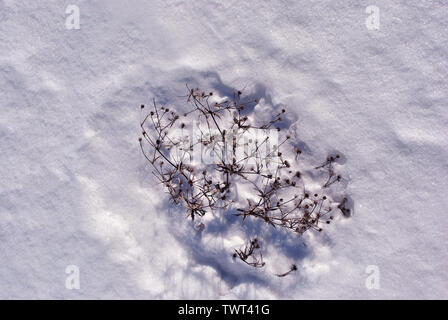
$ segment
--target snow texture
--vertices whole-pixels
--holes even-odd
[[[71,2],[51,0],[25,1],[0,0],[0,145],[0,299],[35,298],[78,299],[82,298],[297,299],[448,298],[448,225],[447,218],[448,196],[448,85],[448,7],[445,1],[406,0],[332,1],[185,1],[135,0],[121,1],[79,0]],[[242,244],[240,220],[225,215],[208,223],[200,236],[189,220],[168,205],[168,196],[158,187],[138,146],[140,106],[155,99],[170,106],[182,103],[186,83],[226,95],[236,88],[262,100],[265,113],[275,113],[283,106],[294,114],[294,124],[307,154],[317,163],[336,149],[348,160],[340,169],[345,179],[346,192],[353,199],[355,215],[348,219],[339,217],[321,233],[307,232],[303,238],[270,231],[263,227],[252,231],[269,246],[270,266],[257,270],[231,258],[232,249]],[[66,7],[72,3],[80,8],[80,30],[66,29]],[[66,288],[66,268],[69,264],[80,267],[80,290]],[[380,8],[380,29],[369,30],[365,24],[369,4]],[[380,289],[368,289],[369,265],[378,267]],[[293,262],[299,270],[281,279],[273,273],[286,272]]]

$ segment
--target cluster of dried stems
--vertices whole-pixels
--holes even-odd
[[[262,253],[260,249],[260,245],[257,238],[250,240],[250,242],[245,246],[243,250],[239,249],[235,249],[235,252],[233,256],[234,258],[239,257],[242,261],[251,266],[260,268],[264,266],[266,262],[263,262],[263,257]]]
[[[286,110],[282,108],[272,119],[260,125],[254,124],[248,105],[258,101],[243,101],[241,91],[236,91],[231,99],[224,100],[214,96],[212,92],[207,93],[197,89],[188,88],[188,93],[185,97],[190,109],[181,115],[165,106],[158,106],[154,100],[152,107],[142,118],[141,123],[142,135],[139,139],[141,150],[153,168],[153,173],[169,193],[173,202],[177,204],[183,204],[189,217],[194,220],[196,216],[203,217],[208,211],[223,212],[232,207],[237,209],[235,214],[242,217],[242,222],[249,218],[259,219],[276,228],[285,228],[301,235],[310,228],[322,232],[321,223],[329,224],[334,217],[331,213],[339,209],[345,215],[350,215],[346,198],[336,205],[324,191],[341,180],[341,176],[335,173],[334,164],[341,157],[337,155],[330,155],[326,161],[314,169],[327,171],[329,177],[322,185],[320,194],[307,192],[300,171],[296,170],[302,150],[292,144],[290,135],[286,134],[274,144],[267,135],[262,141],[253,142],[245,136],[252,130],[259,130],[281,132],[279,125],[283,119]],[[244,250],[237,250],[234,255],[251,266],[258,267],[264,266],[262,255],[255,257],[255,252],[261,251],[257,239],[251,240]],[[253,188],[252,197],[244,199],[244,205],[238,200],[233,188],[234,185],[247,184]],[[216,158],[212,163],[203,164],[194,161],[194,151],[206,149]],[[185,140],[193,121],[186,121],[190,118],[202,125],[194,138]],[[294,265],[289,272],[278,276],[284,276],[295,270]],[[287,159],[287,154],[295,160]],[[288,148],[285,153],[282,148]]]

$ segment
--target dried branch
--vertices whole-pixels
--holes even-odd
[[[342,178],[336,173],[335,164],[340,155],[329,156],[323,164],[314,168],[316,170],[327,170],[328,176],[322,184],[320,193],[310,194],[305,187],[302,175],[299,169],[298,157],[303,152],[293,143],[290,135],[282,131],[279,125],[287,114],[284,108],[270,120],[264,123],[255,123],[253,113],[247,111],[248,103],[257,103],[257,100],[243,101],[241,91],[235,92],[232,98],[224,100],[210,92],[206,93],[198,88],[191,89],[187,86],[188,93],[186,99],[189,109],[181,116],[175,111],[163,106],[158,106],[154,99],[151,110],[146,113],[140,123],[142,135],[139,139],[141,151],[152,167],[152,172],[158,181],[169,194],[172,203],[184,205],[188,218],[202,217],[208,212],[224,212],[231,207],[235,207],[243,223],[249,218],[258,219],[275,228],[284,228],[300,235],[310,229],[322,232],[322,223],[329,224],[333,218],[332,212],[337,208],[346,216],[350,215],[346,198],[339,204],[333,201],[325,191]],[[253,256],[255,249],[260,249],[256,238],[242,251],[237,249],[235,254],[248,264],[257,267],[264,266],[260,252],[260,258],[248,263],[248,258]],[[249,186],[253,191],[251,198],[239,199],[233,186]],[[294,270],[291,270],[280,276],[285,276]],[[146,108],[142,104],[141,111]],[[295,162],[289,159],[295,157]]]

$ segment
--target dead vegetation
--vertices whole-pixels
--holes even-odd
[[[263,267],[265,264],[263,261],[263,257],[262,253],[260,249],[260,245],[257,238],[250,240],[248,244],[246,245],[245,246],[243,250],[239,250],[235,249],[235,252],[233,256],[234,258],[239,257],[242,261],[251,266],[259,268]]]
[[[187,216],[193,220],[211,211],[225,214],[227,209],[235,208],[243,223],[248,219],[256,219],[276,228],[284,228],[300,235],[310,229],[322,232],[322,225],[331,223],[336,213],[341,211],[345,216],[350,215],[346,198],[340,203],[335,202],[326,191],[333,185],[339,183],[342,177],[335,171],[335,163],[340,159],[340,154],[330,155],[322,165],[313,168],[317,171],[325,171],[326,175],[319,192],[307,191],[299,166],[302,150],[295,145],[287,131],[282,129],[281,124],[288,111],[282,109],[269,120],[260,124],[255,123],[253,111],[247,106],[258,102],[256,100],[246,101],[242,98],[242,91],[236,91],[231,99],[224,99],[197,89],[191,89],[187,87],[189,92],[185,96],[189,109],[181,114],[165,106],[159,106],[154,99],[152,106],[143,114],[141,122],[142,135],[139,139],[141,150],[153,169],[154,176],[170,195],[172,202],[184,205]],[[254,239],[242,250],[235,250],[234,256],[251,266],[261,267],[265,265],[258,240]],[[243,199],[236,194],[234,186],[246,185],[252,190],[251,196]],[[298,269],[295,265],[289,271],[279,277],[285,276]],[[142,104],[141,109],[145,111],[146,107]]]

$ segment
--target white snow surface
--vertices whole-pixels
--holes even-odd
[[[272,1],[148,1],[138,0],[116,1],[22,1],[0,0],[0,298],[65,299],[349,299],[448,298],[448,141],[447,137],[448,113],[448,4],[444,1],[407,0],[337,1],[286,0]],[[152,177],[151,169],[138,148],[140,104],[150,104],[153,99],[176,108],[184,99],[186,83],[226,95],[234,88],[259,97],[272,115],[282,107],[288,108],[308,156],[318,162],[337,149],[348,161],[340,168],[345,179],[345,192],[354,200],[354,216],[347,218],[339,217],[321,233],[310,231],[302,237],[269,231],[264,226],[253,232],[266,244],[270,263],[264,269],[254,269],[230,257],[233,249],[242,244],[240,221],[220,216],[217,223],[208,223],[200,237],[189,220],[168,205],[168,197]],[[70,3],[80,7],[80,30],[65,29],[65,9]],[[65,269],[72,264],[80,269],[80,290],[67,290]],[[369,4],[380,8],[380,30],[368,30],[365,24]],[[377,266],[380,273],[380,288],[368,290],[366,267]],[[286,270],[295,262],[299,270],[282,279],[273,274]]]

